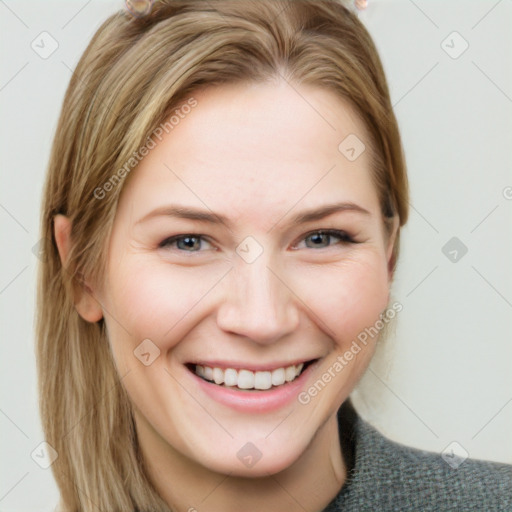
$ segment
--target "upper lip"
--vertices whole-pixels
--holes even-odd
[[[197,360],[186,364],[194,367],[194,365],[207,366],[213,368],[219,368],[225,370],[229,368],[237,370],[243,369],[253,371],[272,371],[280,368],[284,368],[295,365],[304,364],[311,362],[316,358],[303,359],[299,359],[285,362],[277,362],[255,364],[254,362],[246,363],[237,361],[205,360]]]

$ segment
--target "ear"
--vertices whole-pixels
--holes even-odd
[[[99,303],[95,298],[92,287],[85,281],[75,287],[74,296],[74,304],[77,311],[82,318],[87,321],[92,323],[97,322],[103,317],[103,312]],[[54,234],[61,262],[64,268],[66,268],[69,252],[71,245],[71,222],[69,218],[61,214],[54,216]]]
[[[388,279],[391,284],[394,274],[394,270],[396,263],[396,259],[393,254],[393,250],[395,245],[396,238],[399,227],[399,219],[396,214],[393,220],[393,225],[390,233],[387,239],[387,246],[386,253],[388,273]]]

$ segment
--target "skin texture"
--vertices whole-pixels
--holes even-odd
[[[280,83],[225,85],[194,93],[198,105],[149,153],[124,183],[109,245],[108,271],[103,283],[88,283],[89,291],[76,299],[76,308],[85,319],[93,322],[104,316],[117,368],[134,406],[138,437],[151,476],[162,497],[178,510],[219,511],[242,510],[321,510],[336,494],[347,477],[338,440],[336,412],[367,368],[376,346],[373,338],[307,405],[295,400],[272,412],[249,413],[232,409],[205,394],[185,364],[196,361],[236,361],[262,365],[318,359],[302,389],[307,391],[348,349],[361,331],[374,324],[388,304],[392,275],[390,257],[396,229],[387,237],[369,167],[369,148],[351,162],[337,147],[350,134],[355,134],[370,148],[364,126],[349,106],[328,90]],[[228,217],[229,226],[160,215],[138,222],[156,208],[177,203]],[[289,222],[298,212],[336,202],[353,202],[370,212],[343,211],[303,224]],[[159,348],[160,354],[148,367],[139,362],[133,351],[147,338]],[[60,215],[55,222],[56,237],[63,262],[67,253],[69,221]],[[249,264],[235,250],[250,235],[264,251]],[[241,463],[236,453],[249,441],[261,451],[262,458],[251,468]],[[322,228],[346,231],[359,243],[347,243],[335,237],[309,237]],[[160,243],[173,235],[204,235],[189,248],[182,242],[159,247]]]

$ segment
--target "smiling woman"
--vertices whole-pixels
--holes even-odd
[[[98,31],[79,62],[68,89],[54,143],[43,200],[42,225],[48,259],[40,268],[38,316],[38,360],[41,412],[47,442],[60,454],[52,466],[61,494],[61,509],[67,511],[217,511],[454,510],[508,510],[512,505],[509,466],[469,460],[456,473],[438,456],[391,443],[356,415],[349,396],[368,366],[383,330],[401,307],[390,303],[390,289],[398,257],[400,228],[407,221],[408,189],[402,148],[383,70],[372,40],[352,10],[338,0],[173,0],[156,2],[136,18],[126,11],[110,17]]]

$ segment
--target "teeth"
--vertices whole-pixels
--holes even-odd
[[[224,373],[224,378],[225,382],[224,382],[226,386],[237,386],[238,382],[238,374],[236,370],[232,369],[227,369]]]
[[[219,385],[224,383],[224,373],[221,369],[216,367],[216,368],[213,369],[213,379],[215,383]]]
[[[296,367],[294,366],[290,366],[285,369],[285,378],[286,382],[290,382],[293,381],[296,375]]]
[[[254,372],[246,369],[237,370],[230,368],[223,370],[217,367],[212,367],[197,365],[195,367],[195,373],[206,380],[214,383],[218,385],[224,385],[228,387],[237,387],[240,389],[250,389],[265,390],[269,389],[273,386],[279,386],[292,381],[299,376],[305,364],[301,363],[298,365],[293,365],[276,369],[272,371],[258,371]]]
[[[238,379],[237,386],[242,389],[250,389],[254,388],[255,375],[254,372],[246,370],[240,370],[238,373]]]
[[[272,386],[271,375],[271,371],[259,371],[255,373],[254,385],[255,389],[263,390],[270,389]]]
[[[205,366],[204,369],[204,374],[203,376],[206,380],[213,381],[213,368]],[[196,371],[197,373],[197,370]]]
[[[273,371],[271,377],[272,381],[272,385],[276,386],[281,385],[285,383],[285,370],[284,368],[280,368]]]

